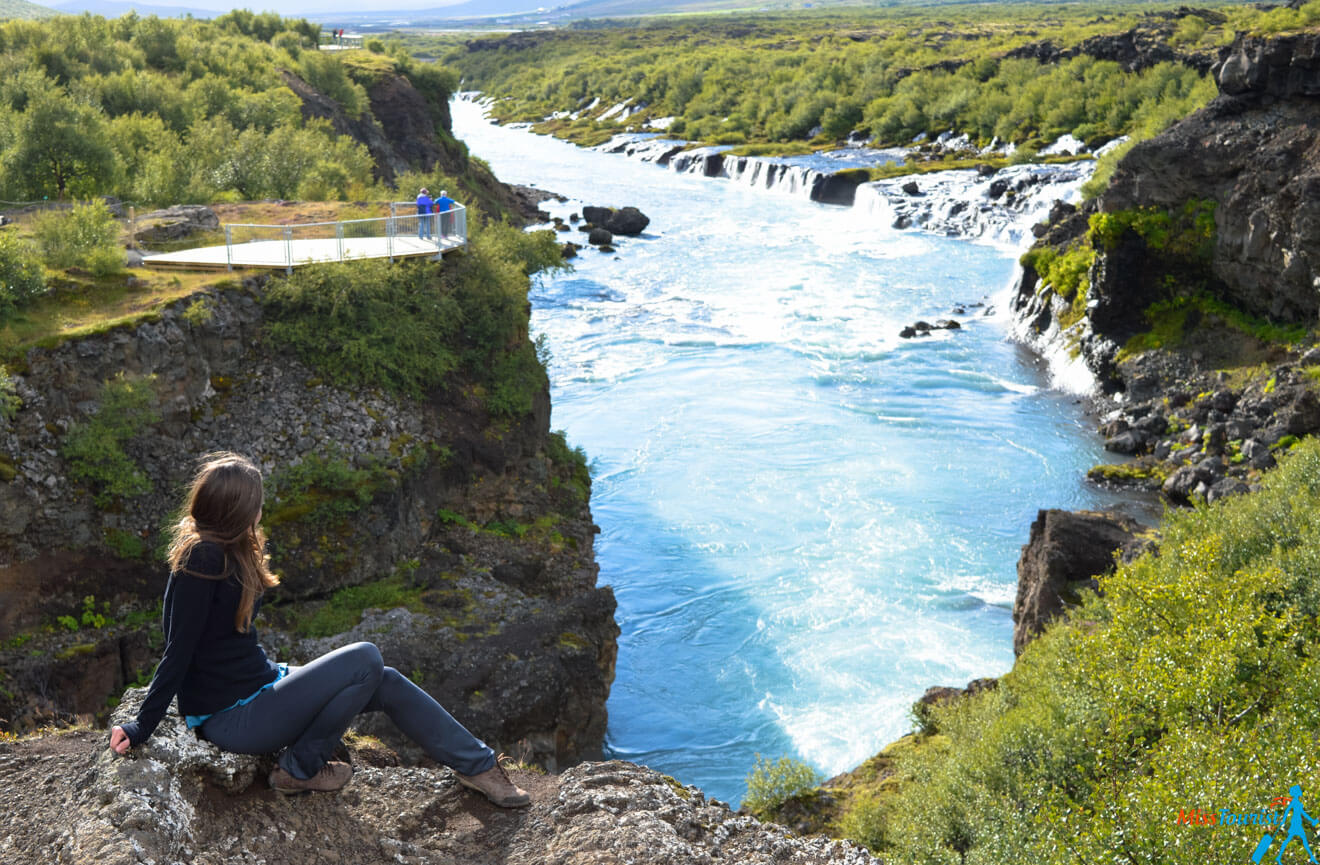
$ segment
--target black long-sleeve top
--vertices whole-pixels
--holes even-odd
[[[162,618],[166,646],[137,719],[122,726],[133,746],[139,745],[153,733],[176,693],[180,715],[208,715],[227,708],[278,678],[277,669],[258,644],[255,628],[239,634],[233,621],[242,595],[235,564],[229,560],[218,544],[203,541],[195,546],[184,569],[171,574],[165,591]]]

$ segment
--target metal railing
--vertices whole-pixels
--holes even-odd
[[[411,201],[397,201],[389,203],[391,218],[405,221],[411,219],[417,220],[416,225],[428,231],[437,233],[443,237],[462,237],[465,246],[467,233],[465,206],[455,203],[450,210],[438,213],[433,212],[425,215],[418,213],[416,203]],[[423,216],[429,217],[429,222],[424,224]]]
[[[317,46],[322,49],[340,50],[361,49],[364,43],[364,37],[360,35],[345,35],[341,37],[335,37],[332,33],[320,32]]]
[[[414,257],[437,254],[467,245],[466,207],[459,205],[444,213],[418,214],[400,214],[392,202],[390,217],[283,225],[225,224],[225,264],[229,270],[242,266],[282,267],[289,271],[298,264],[378,258]]]

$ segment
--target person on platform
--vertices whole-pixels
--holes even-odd
[[[457,202],[448,196],[447,191],[442,190],[439,197],[434,200],[435,212],[440,215],[439,237],[444,237],[453,233],[452,229],[453,217],[451,212]]]
[[[432,235],[432,212],[433,202],[426,187],[422,187],[417,197],[416,202],[418,217],[418,239],[430,239]]]

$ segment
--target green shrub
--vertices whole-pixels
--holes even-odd
[[[1210,315],[1217,316],[1224,324],[1262,342],[1281,345],[1295,345],[1307,337],[1308,329],[1305,324],[1282,325],[1250,315],[1216,298],[1201,293],[1189,293],[1174,298],[1153,303],[1142,312],[1149,329],[1130,338],[1121,351],[1120,359],[1151,349],[1173,349],[1182,343],[1188,317],[1195,312],[1201,320]],[[1272,392],[1274,385],[1267,382],[1266,392]]]
[[[182,315],[184,319],[194,326],[203,326],[212,319],[215,309],[213,299],[209,296],[202,296],[192,301],[185,309]]]
[[[1089,269],[1094,261],[1095,252],[1088,244],[1078,244],[1068,248],[1061,253],[1050,247],[1033,248],[1022,256],[1021,263],[1025,266],[1031,266],[1041,277],[1042,284],[1051,286],[1055,293],[1067,300],[1074,300],[1080,293],[1083,297],[1089,287]]]
[[[44,271],[40,260],[30,246],[11,231],[0,232],[0,326],[16,311],[46,291]]]
[[[83,203],[75,203],[70,211],[50,211],[39,215],[34,221],[34,234],[46,264],[55,268],[83,267],[97,275],[106,275],[120,271],[124,263],[124,251],[118,244],[119,224],[104,202],[98,199]]]
[[[147,557],[148,547],[145,541],[135,533],[115,528],[110,528],[105,531],[105,543],[120,559],[141,560]]]
[[[1097,197],[1107,189],[1111,178],[1118,164],[1125,155],[1138,143],[1137,139],[1129,136],[1128,140],[1097,158],[1095,168],[1090,178],[1085,182],[1081,188],[1082,197],[1087,200]]]
[[[458,363],[454,342],[466,315],[453,296],[436,285],[439,265],[365,261],[300,268],[285,280],[275,282],[263,299],[271,316],[265,332],[274,343],[288,346],[301,358],[343,386],[375,387],[417,398],[441,384]]]
[[[425,612],[426,608],[420,599],[425,588],[412,585],[405,575],[397,574],[379,581],[346,587],[336,591],[326,603],[309,616],[300,618],[296,625],[298,633],[311,637],[326,637],[344,633],[358,624],[364,610],[372,608],[387,610],[402,607],[418,612]]]
[[[285,346],[340,386],[374,387],[419,399],[446,385],[457,370],[481,386],[489,413],[510,418],[530,413],[535,399],[546,387],[546,375],[527,333],[527,292],[532,274],[565,266],[553,231],[527,233],[503,223],[484,226],[470,222],[469,247],[464,254],[451,256],[443,262],[355,262],[307,267],[272,285],[264,297],[268,313],[266,333],[273,343]]]
[[[341,59],[333,53],[318,51],[304,51],[299,60],[299,70],[303,78],[311,85],[337,102],[350,117],[357,117],[367,109],[369,103],[365,89],[351,79]]]
[[[580,446],[569,448],[565,431],[557,430],[549,434],[546,445],[547,456],[554,465],[567,472],[567,480],[562,482],[572,490],[575,497],[580,501],[585,501],[589,498],[591,486],[591,475],[585,450]],[[557,480],[551,482],[557,486],[561,482]]]
[[[1107,250],[1113,250],[1126,232],[1131,230],[1144,240],[1148,248],[1189,259],[1208,260],[1213,252],[1215,233],[1215,211],[1218,204],[1211,200],[1191,199],[1176,209],[1165,209],[1153,206],[1110,212],[1097,212],[1089,219],[1090,237],[1093,245],[1101,245]]]
[[[272,529],[294,522],[322,529],[336,525],[360,511],[372,501],[377,494],[396,485],[399,478],[398,472],[385,467],[379,460],[368,461],[362,466],[353,466],[341,453],[310,454],[297,463],[278,470],[270,477],[268,502],[263,517],[263,523]]]
[[[22,404],[21,398],[17,395],[15,383],[4,367],[0,364],[0,420],[8,421],[13,419]]]
[[[743,807],[758,817],[763,817],[789,799],[811,792],[822,780],[818,772],[802,761],[785,756],[773,762],[757,754],[755,766],[747,778],[748,791],[742,803]]]
[[[141,495],[151,490],[150,481],[124,450],[124,446],[147,426],[160,420],[155,408],[157,399],[153,386],[154,377],[133,380],[122,373],[114,379],[106,382],[100,394],[98,412],[87,421],[74,425],[66,436],[61,450],[73,478],[89,484],[94,491],[96,505],[107,508],[115,499]]]

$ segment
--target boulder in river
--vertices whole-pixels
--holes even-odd
[[[583,216],[588,222],[608,230],[614,234],[633,236],[640,234],[649,224],[649,218],[638,209],[630,206],[619,209],[589,206],[583,208]]]
[[[613,236],[609,230],[600,227],[596,227],[591,229],[588,235],[588,241],[591,245],[602,246],[612,244]]]

